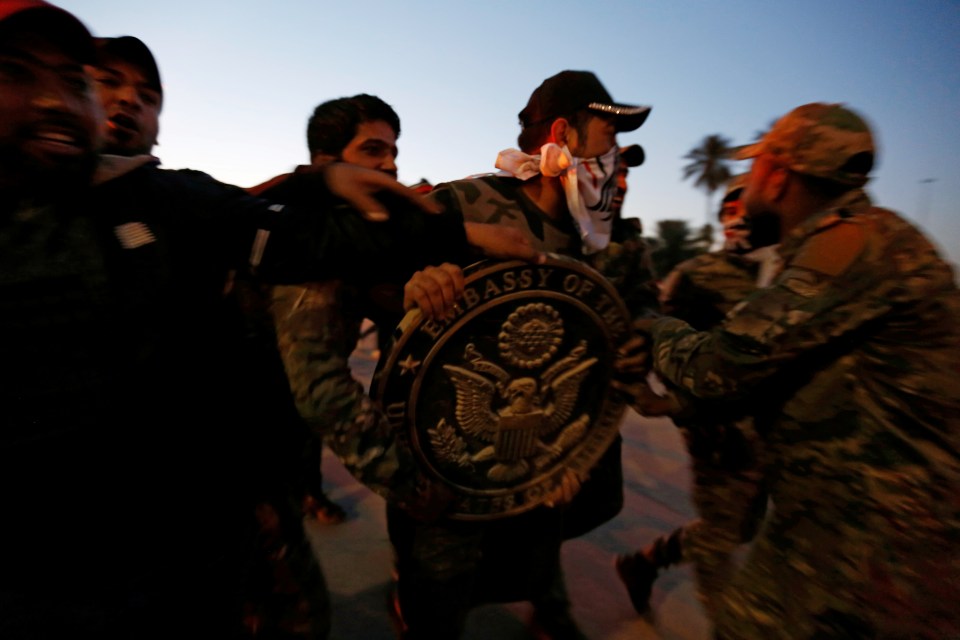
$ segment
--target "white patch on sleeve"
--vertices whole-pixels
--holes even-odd
[[[266,245],[270,235],[270,231],[265,229],[258,229],[254,239],[249,260],[250,266],[255,269],[259,266],[262,260]],[[268,207],[268,210],[278,214],[284,210],[284,205],[280,204],[275,204]]]
[[[135,249],[142,246],[156,242],[156,238],[147,225],[141,222],[130,222],[115,227],[114,232],[121,245],[125,249]]]
[[[270,231],[263,229],[258,229],[254,239],[249,260],[251,267],[255,268],[260,265],[270,233]]]

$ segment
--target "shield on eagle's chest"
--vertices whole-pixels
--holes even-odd
[[[630,315],[611,284],[596,271],[573,259],[552,257],[542,266],[519,262],[480,262],[466,270],[466,289],[452,320],[428,321],[416,310],[409,313],[396,331],[392,350],[379,366],[371,390],[427,475],[451,488],[457,496],[449,517],[468,520],[495,519],[537,507],[570,469],[583,479],[616,437],[626,401],[610,388],[616,350],[630,335]]]

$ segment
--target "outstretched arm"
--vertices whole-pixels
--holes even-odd
[[[357,328],[345,320],[332,283],[318,283],[307,286],[279,286],[274,288],[272,308],[280,351],[298,410],[314,431],[322,436],[350,473],[366,486],[392,503],[409,511],[415,517],[426,518],[435,516],[453,497],[433,486],[421,473],[402,435],[392,428],[376,403],[366,395],[363,387],[353,376],[349,366],[349,355],[357,340]]]
[[[857,224],[840,223],[819,233],[806,242],[771,287],[754,292],[717,328],[709,332],[699,332],[680,320],[664,318],[650,323],[654,369],[672,383],[700,398],[715,399],[740,396],[800,358],[816,357],[819,350],[828,345],[842,353],[843,345],[857,341],[860,330],[890,311],[902,285],[903,276],[893,266],[873,264],[859,259],[865,248],[864,230]]]

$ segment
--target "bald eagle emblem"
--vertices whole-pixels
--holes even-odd
[[[499,349],[502,360],[518,372],[512,376],[506,369],[484,357],[473,343],[466,344],[462,366],[447,364],[442,367],[456,390],[455,425],[442,418],[435,427],[427,430],[433,450],[444,463],[471,469],[482,469],[489,481],[505,484],[512,483],[542,469],[556,460],[584,437],[591,420],[587,414],[573,416],[581,385],[598,359],[587,356],[587,342],[582,340],[568,354],[551,363],[557,353],[563,333],[562,320],[556,310],[542,302],[519,307],[504,323],[499,338]],[[537,369],[543,370],[538,377],[534,374]]]

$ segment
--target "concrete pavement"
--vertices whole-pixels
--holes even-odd
[[[652,601],[653,613],[641,618],[635,613],[612,565],[616,553],[631,551],[688,520],[693,513],[689,497],[690,476],[687,457],[680,435],[669,420],[643,418],[628,410],[621,432],[624,438],[625,507],[619,516],[596,531],[563,545],[563,563],[575,617],[588,638],[599,640],[708,640],[710,629],[695,595],[692,574],[688,568],[674,568],[665,572],[655,585]],[[354,480],[327,450],[322,464],[329,496],[347,509],[350,520],[337,526],[309,523],[308,530],[327,577],[333,604],[332,640],[392,640],[396,637],[387,612],[392,556],[385,528],[384,501]],[[534,637],[527,626],[532,612],[528,603],[483,606],[471,613],[465,640],[528,640]],[[369,380],[374,362],[369,349],[359,348],[353,359],[354,373],[362,380]]]

